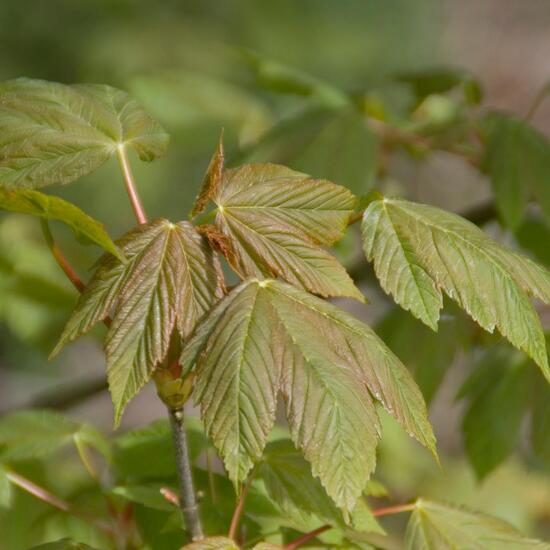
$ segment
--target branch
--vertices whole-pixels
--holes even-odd
[[[415,509],[416,505],[414,503],[410,504],[399,505],[383,508],[378,509],[371,512],[374,517],[380,517],[400,513],[413,511]]]
[[[284,546],[283,545],[283,550],[293,550],[315,538],[320,534],[332,528],[332,525],[326,524],[310,532],[305,534],[297,539]]]
[[[85,290],[85,285],[70,264],[56,243],[46,220],[41,220],[41,225],[45,240],[54,257],[58,264],[76,289],[81,293]]]
[[[43,488],[26,478],[12,471],[7,471],[7,477],[10,482],[42,501],[57,509],[94,524],[98,529],[111,536],[115,534],[114,530],[110,526],[94,517],[84,512],[76,510],[67,502],[59,498]]]
[[[181,488],[180,507],[183,514],[186,527],[193,541],[199,540],[203,538],[203,533],[193,481],[187,438],[185,427],[183,407],[176,409],[168,409],[174,444],[179,483]]]
[[[143,224],[147,223],[147,217],[143,208],[137,189],[126,152],[124,145],[120,144],[117,149],[117,155],[122,172],[126,188],[134,213],[139,224]]]
[[[240,497],[234,511],[231,521],[230,528],[228,534],[228,538],[235,540],[240,519],[242,515],[246,498],[252,479],[252,474],[248,481],[244,486],[241,493]]]

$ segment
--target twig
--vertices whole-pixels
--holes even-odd
[[[175,451],[179,482],[181,490],[180,507],[183,514],[186,527],[193,541],[199,540],[203,538],[203,533],[193,481],[187,438],[185,427],[183,407],[176,409],[169,409],[169,415]]]
[[[58,264],[71,282],[80,293],[84,292],[85,285],[70,264],[56,243],[46,220],[41,220],[41,226],[47,244]]]
[[[119,145],[117,149],[117,155],[122,172],[127,192],[138,223],[143,224],[147,223],[147,218],[141,202],[133,176],[124,145]]]
[[[283,545],[283,550],[294,550],[304,544],[315,538],[320,534],[332,528],[332,526],[328,524],[320,527],[310,532],[305,534],[297,539],[284,546]]]
[[[377,509],[372,511],[372,515],[375,517],[380,517],[400,513],[413,511],[416,506],[413,502],[412,504],[399,505]]]
[[[13,471],[7,471],[7,477],[10,482],[42,501],[57,509],[94,524],[99,529],[111,536],[115,534],[114,530],[108,525],[94,517],[84,512],[76,510],[67,502],[54,495],[42,487],[36,484],[30,480]]]
[[[248,481],[244,486],[236,506],[232,517],[228,534],[228,538],[236,540],[237,531],[238,527],[244,508],[245,501],[251,484],[252,478],[252,474]]]

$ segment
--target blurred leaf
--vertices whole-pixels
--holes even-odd
[[[531,422],[530,437],[531,447],[535,456],[543,467],[550,468],[550,388],[539,376],[535,381],[530,399],[532,409],[531,414]]]
[[[239,548],[233,540],[223,537],[209,537],[193,543],[187,545],[182,548],[189,550],[239,550]]]
[[[550,266],[550,248],[547,244],[550,240],[550,220],[528,215],[523,221],[520,226],[516,229],[515,234],[519,244],[528,251],[532,252],[535,258],[546,266]]]
[[[157,484],[155,485],[135,485],[117,486],[112,489],[112,493],[125,499],[132,502],[136,502],[150,508],[158,510],[172,512],[176,510],[177,506],[167,501],[160,491],[166,486]]]
[[[117,437],[114,441],[114,463],[118,478],[122,483],[176,477],[176,469],[171,429],[168,421],[159,420],[145,427],[127,432]],[[186,417],[186,425],[190,454],[190,459],[194,462],[203,451],[211,446],[197,420],[191,417]],[[155,460],[151,461],[151,456],[155,456]]]
[[[471,81],[466,73],[459,70],[447,68],[437,68],[410,72],[404,72],[399,74],[394,77],[397,81],[408,85],[412,89],[418,103],[428,96],[434,94],[442,94],[449,91],[463,83],[467,78]]]
[[[139,104],[125,93],[105,85],[67,85],[38,80],[18,79],[0,84],[0,131],[2,138],[0,145],[0,184],[8,188],[33,188],[58,183],[64,184],[69,183],[94,170],[116,153],[117,148],[128,146],[134,149],[142,160],[151,161],[165,153],[169,137],[154,120],[150,118]]]
[[[79,543],[66,538],[53,542],[47,543],[32,547],[30,550],[94,550],[92,547],[85,544]]]
[[[442,300],[441,290],[458,303],[481,327],[490,332],[496,327],[512,344],[533,358],[550,382],[550,373],[543,331],[530,297],[535,297],[550,305],[550,273],[530,259],[505,248],[491,239],[475,225],[456,215],[433,207],[402,200],[384,199],[371,203],[365,212],[362,225],[365,254],[374,264],[375,271],[384,290],[392,295],[396,302],[436,331]]]
[[[128,261],[123,263],[111,256],[104,257],[100,262],[89,284],[81,295],[76,307],[52,355],[56,354],[68,343],[89,331],[98,322],[105,319],[114,309],[114,316],[105,340],[109,386],[115,410],[115,426],[119,421],[125,406],[149,379],[154,368],[167,357],[174,330],[183,338],[189,335],[197,321],[221,295],[215,257],[205,241],[189,222],[180,222],[175,224],[163,219],[158,219],[135,229],[117,241]]]
[[[92,426],[73,421],[57,413],[50,411],[29,410],[17,412],[4,416],[0,421],[0,459],[4,461],[22,460],[45,457],[70,444],[83,443],[95,449],[108,459],[110,458],[110,446],[103,436]]]
[[[26,190],[11,191],[0,188],[0,209],[37,216],[47,220],[58,220],[69,226],[77,236],[83,236],[101,247],[106,251],[122,259],[120,252],[112,241],[102,224],[86,214],[76,206],[60,198],[47,195],[38,191]]]
[[[237,286],[203,319],[182,352],[181,363],[184,376],[198,360],[198,396],[204,416],[208,415],[207,431],[215,427],[214,441],[224,454],[238,448],[245,468],[231,460],[232,479],[240,480],[237,475],[245,476],[254,458],[260,456],[275,410],[273,396],[280,385],[287,404],[287,416],[293,441],[312,465],[313,475],[318,476],[329,495],[344,512],[353,510],[356,501],[363,491],[375,461],[374,451],[378,437],[378,422],[371,395],[375,396],[409,433],[435,453],[435,442],[421,394],[406,369],[367,326],[333,305],[283,282],[249,280]],[[262,377],[272,385],[256,389],[257,383],[240,388],[238,376],[231,378],[232,382],[223,393],[217,390],[215,379],[211,377],[213,365],[228,365],[230,355],[250,353],[251,366],[258,363],[257,355],[265,365],[281,361],[282,370],[280,380]],[[230,414],[238,416],[228,432],[225,423]],[[271,340],[278,356],[269,358]],[[244,311],[245,320],[236,316],[234,311]],[[200,354],[206,346],[209,354]],[[236,408],[241,402],[247,404]]]
[[[467,328],[459,312],[451,309],[448,314],[444,314],[436,333],[431,330],[403,310],[395,308],[377,325],[377,331],[383,340],[411,371],[424,396],[425,400],[430,403],[460,348],[466,344],[467,338]]]
[[[329,179],[348,188],[357,194],[363,194],[369,191],[374,184],[377,167],[377,157],[378,153],[377,140],[362,114],[348,106],[341,109],[313,106],[289,119],[285,119],[275,126],[258,141],[235,160],[239,162],[273,162],[287,165],[295,169],[315,176]]]
[[[228,81],[197,71],[187,69],[183,71],[162,72],[136,77],[130,80],[129,86],[132,92],[144,102],[158,118],[171,128],[188,127],[204,121],[212,121],[219,127],[223,125],[237,128],[241,143],[247,143],[254,140],[266,130],[270,124],[271,116],[267,106],[254,94],[239,86]]]
[[[487,146],[482,163],[483,167],[490,175],[498,209],[505,224],[512,228],[516,228],[523,218],[527,200],[532,196],[538,201],[546,215],[550,217],[550,145],[546,137],[524,121],[502,114],[492,113],[485,119],[484,124],[487,135]]]
[[[261,56],[251,51],[242,51],[244,57],[255,74],[257,85],[275,93],[292,94],[303,96],[313,96],[321,102],[327,105],[341,106],[348,104],[349,100],[344,92],[328,83],[316,78],[305,72],[295,68]]]
[[[8,473],[4,467],[0,463],[0,508],[7,508],[10,506],[12,497],[12,486],[7,474]]]
[[[469,402],[462,423],[468,457],[479,480],[483,479],[513,452],[519,441],[522,422],[527,408],[531,379],[528,361],[522,355],[506,346],[497,346],[486,353],[481,363],[476,366],[473,374],[465,383],[459,394]]]
[[[343,267],[319,245],[329,245],[340,239],[345,230],[355,203],[355,197],[344,188],[323,180],[315,180],[304,174],[293,171],[283,166],[268,164],[262,165],[258,164],[225,171],[222,185],[213,199],[217,206],[216,224],[221,232],[231,240],[232,254],[227,255],[228,262],[242,276],[271,277],[278,276],[299,287],[324,296],[349,296],[364,302],[363,296],[355,286]]]
[[[505,521],[477,512],[471,511],[458,507],[421,499],[417,502],[408,524],[405,543],[407,550],[506,550],[548,550],[550,545],[524,536]]]

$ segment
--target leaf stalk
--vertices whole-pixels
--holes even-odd
[[[147,223],[147,217],[139,196],[128,158],[124,145],[122,144],[117,147],[117,156],[121,168],[126,189],[136,218],[139,224],[143,224]]]

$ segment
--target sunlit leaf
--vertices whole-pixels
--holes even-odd
[[[19,79],[0,83],[0,185],[9,188],[34,188],[56,183],[64,184],[69,183],[94,170],[115,154],[119,147],[132,147],[143,160],[151,161],[163,154],[167,146],[168,136],[154,120],[150,118],[141,106],[124,92],[105,85],[67,85],[38,80]]]
[[[91,281],[81,296],[53,354],[58,353],[62,347],[83,334],[114,311],[113,319],[105,340],[108,379],[115,410],[115,424],[119,420],[125,405],[149,379],[154,369],[167,355],[174,329],[184,338],[190,333],[197,321],[221,295],[218,285],[218,273],[212,251],[204,240],[188,222],[174,223],[161,219],[136,228],[117,243],[128,260],[124,263],[112,257],[106,257],[100,263]]]
[[[29,410],[17,412],[4,416],[0,421],[0,459],[4,461],[22,460],[46,457],[68,445],[84,444],[94,448],[108,458],[110,457],[110,447],[108,442],[93,426],[74,421],[57,413],[50,411]]]
[[[0,464],[0,508],[8,508],[10,505],[12,497],[12,486],[7,473],[6,469]]]
[[[79,237],[83,236],[101,247],[106,251],[122,259],[120,252],[112,241],[102,224],[86,214],[76,206],[58,197],[50,196],[40,192],[31,190],[7,190],[0,188],[0,209],[36,216],[48,220],[58,220],[69,226],[75,233]]]
[[[342,237],[355,203],[355,197],[344,188],[323,180],[314,180],[308,176],[278,165],[267,164],[263,165],[248,165],[225,172],[222,185],[213,200],[218,206],[216,222],[221,232],[232,239],[234,254],[227,258],[242,276],[279,276],[299,287],[324,296],[351,296],[363,301],[362,296],[344,269],[321,245],[330,245]]]
[[[407,370],[368,327],[333,305],[281,281],[258,281],[253,279],[240,284],[205,317],[183,350],[181,361],[184,375],[197,363],[197,396],[208,431],[225,460],[231,480],[242,481],[263,450],[267,433],[272,427],[276,396],[279,386],[286,402],[287,415],[293,441],[312,465],[312,473],[318,477],[329,495],[346,513],[352,511],[374,468],[376,443],[378,438],[378,421],[371,394],[416,438],[433,451],[435,442],[421,394]],[[229,371],[223,376],[215,372],[215,368]]]
[[[397,303],[435,330],[442,304],[442,290],[454,300],[482,327],[491,333],[496,328],[515,346],[534,359],[549,380],[550,376],[544,338],[540,322],[530,298],[535,297],[550,304],[550,274],[543,268],[527,258],[505,248],[491,239],[473,224],[458,216],[430,206],[394,199],[383,199],[371,203],[365,212],[363,222],[364,249],[368,259],[374,261],[375,271],[383,288],[392,295]]]
[[[477,512],[458,507],[421,499],[417,501],[414,512],[412,514],[407,528],[405,546],[406,550],[540,550],[548,550],[550,545],[524,536],[505,521]]]
[[[530,197],[534,197],[540,204],[546,215],[550,217],[550,145],[546,137],[524,121],[506,115],[493,113],[484,121],[487,131],[487,146],[482,166],[490,175],[498,209],[504,222],[513,229],[518,226],[523,217],[527,201]]]

